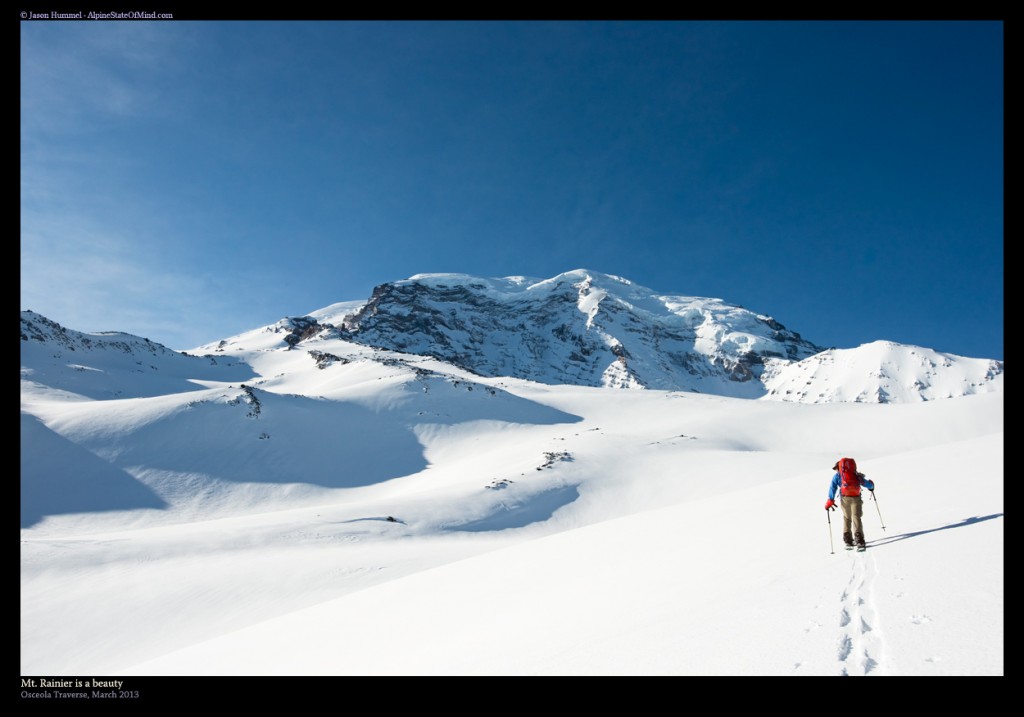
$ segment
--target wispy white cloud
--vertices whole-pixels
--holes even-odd
[[[35,310],[80,330],[132,330],[132,326],[152,325],[154,321],[169,326],[168,320],[159,318],[166,314],[175,317],[186,311],[187,297],[197,294],[202,281],[187,275],[159,270],[137,245],[111,233],[88,226],[88,220],[79,217],[37,224],[22,236],[21,263],[22,308]]]
[[[21,250],[21,308],[34,310],[73,329],[86,331],[115,330],[138,334],[181,350],[274,321],[283,306],[287,306],[286,285],[270,270],[244,271],[217,263],[192,268],[168,259],[162,242],[125,233],[121,228],[107,226],[100,228],[87,216],[67,215],[35,222],[23,232]]]
[[[47,133],[81,133],[94,129],[113,118],[139,115],[159,111],[162,104],[158,101],[164,77],[177,71],[182,62],[182,43],[188,44],[189,33],[177,25],[163,24],[150,26],[145,23],[22,23],[21,79],[22,134]]]
[[[193,270],[175,250],[181,243],[175,214],[156,211],[158,199],[133,191],[145,159],[122,149],[112,137],[112,130],[126,129],[136,134],[148,118],[165,116],[173,103],[178,111],[187,97],[176,82],[172,103],[167,88],[186,64],[192,33],[190,26],[137,23],[22,24],[21,65],[21,308],[30,308],[81,331],[112,329],[138,333],[181,349],[214,337],[193,335],[196,325],[215,331],[219,324],[209,317],[244,300],[233,291],[219,292],[214,273]]]

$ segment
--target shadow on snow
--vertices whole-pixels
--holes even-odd
[[[22,349],[22,364],[33,369],[24,377],[43,386],[67,391],[96,400],[104,400],[149,397],[206,390],[206,386],[194,381],[242,382],[258,378],[250,365],[229,357],[201,357],[174,353],[161,357],[126,355],[119,355],[108,351],[68,353],[58,360],[33,356],[39,351],[39,347],[29,346]]]
[[[998,513],[980,517],[974,516],[964,519],[958,523],[952,524],[930,529],[911,532],[898,535],[885,537],[875,540],[867,541],[867,545],[872,546],[879,546],[898,541],[944,530],[963,527],[985,521],[1003,517],[1004,513]]]
[[[47,514],[169,507],[180,497],[188,499],[208,481],[277,484],[309,484],[331,488],[361,487],[420,472],[429,465],[414,428],[421,422],[454,424],[469,420],[489,420],[536,424],[573,423],[581,418],[504,392],[467,391],[448,389],[424,395],[413,391],[411,403],[377,410],[356,403],[279,394],[254,389],[213,392],[149,419],[99,434],[93,428],[106,411],[121,413],[125,407],[103,401],[95,403],[98,413],[81,413],[58,434],[27,413],[22,416],[22,526],[30,526]],[[533,507],[517,507],[461,529],[488,530],[516,527],[547,517],[569,498],[551,495]],[[178,477],[162,483],[158,494],[129,474],[141,471],[163,472]]]
[[[521,503],[510,504],[505,502],[500,502],[494,511],[487,517],[459,525],[448,526],[450,530],[474,532],[496,531],[524,527],[530,524],[547,520],[560,508],[573,502],[579,497],[578,486],[572,485],[557,488],[533,495]]]
[[[22,413],[21,418],[21,476],[20,485],[21,527],[26,528],[38,523],[44,515],[84,512],[95,512],[144,508],[163,509],[168,505],[149,488],[122,469],[104,460],[53,431],[32,415]]]
[[[363,522],[387,522],[405,525],[406,524],[404,520],[398,519],[391,516],[375,516],[371,517],[359,518],[340,521],[340,524],[347,524]]]

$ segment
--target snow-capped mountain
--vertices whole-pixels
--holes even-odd
[[[41,385],[99,399],[153,396],[203,388],[203,381],[245,380],[254,376],[249,366],[232,357],[196,356],[173,350],[149,339],[114,331],[94,333],[85,333],[67,328],[33,311],[21,311],[21,374],[23,378]]]
[[[423,274],[376,287],[369,299],[343,302],[196,348],[191,354],[174,352],[150,340],[113,332],[85,334],[67,329],[29,310],[22,314],[23,377],[94,397],[153,395],[202,386],[204,380],[244,380],[256,377],[249,351],[304,350],[320,364],[330,360],[338,346],[349,352],[370,348],[407,356],[429,357],[479,377],[511,377],[548,384],[689,391],[716,395],[807,403],[844,402],[899,403],[955,397],[1001,389],[1003,361],[967,358],[883,340],[852,349],[822,349],[770,317],[717,299],[657,293],[620,277],[577,269],[546,280],[511,277],[487,279],[460,274]]]
[[[248,348],[292,348],[319,351],[318,344],[337,340],[409,354],[432,357],[483,377],[515,377],[550,384],[689,391],[734,397],[803,402],[905,402],[966,395],[999,389],[1003,367],[1000,361],[964,358],[888,341],[854,349],[823,349],[769,317],[717,299],[657,293],[616,276],[578,269],[546,280],[512,277],[487,279],[460,274],[426,274],[377,286],[368,300],[335,304],[302,317],[290,317],[259,330],[201,347],[196,351],[217,353]]]
[[[995,360],[967,358],[938,352],[931,349],[885,341],[876,341],[851,350],[831,349],[798,362],[770,362],[761,378],[768,390],[767,399],[808,403],[856,402],[861,403],[903,403],[941,399],[1000,390],[1003,384],[1003,363]]]
[[[356,342],[416,354],[429,355],[484,376],[508,376],[552,384],[681,390],[754,398],[765,392],[758,379],[766,359],[801,360],[822,350],[772,319],[716,299],[662,295],[619,277],[578,269],[544,281],[519,277],[487,279],[455,274],[418,275],[407,280],[377,286],[366,305],[343,321],[342,334]]]

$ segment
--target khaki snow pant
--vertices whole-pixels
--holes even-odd
[[[841,496],[840,505],[843,513],[844,535],[844,541],[852,534],[853,541],[859,544],[864,542],[862,521],[863,503],[861,496]]]

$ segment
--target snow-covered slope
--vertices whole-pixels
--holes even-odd
[[[333,306],[216,342],[194,357],[127,335],[77,333],[32,314],[23,315],[21,462],[21,657],[23,674],[1002,674],[1002,393],[997,377],[985,395],[887,405],[758,401],[680,391],[619,391],[479,375],[435,358],[362,345],[335,325],[359,313],[360,303]],[[833,462],[851,454],[876,483],[887,523],[868,522],[869,553],[853,556],[828,553],[822,507]],[[608,295],[592,302],[575,287],[584,332],[595,331]],[[767,343],[739,323],[705,346]],[[727,317],[728,310],[700,299],[700,310]],[[625,307],[608,313],[632,327]],[[565,295],[557,282],[537,290]]]
[[[249,367],[231,357],[195,356],[169,349],[148,339],[118,332],[84,333],[66,328],[32,311],[21,311],[21,378],[39,385],[93,399],[130,398],[200,390],[207,381],[240,381],[255,376]]]
[[[1002,397],[992,394],[906,405],[792,404],[656,391],[618,392],[582,387],[556,387],[509,380],[505,389],[531,409],[514,420],[424,420],[413,432],[418,446],[369,431],[347,438],[369,412],[335,423],[331,398],[316,412],[299,400],[267,441],[248,435],[253,451],[287,439],[300,465],[321,467],[328,478],[345,469],[344,455],[360,442],[422,462],[409,474],[369,485],[269,483],[248,486],[244,501],[234,480],[196,477],[177,455],[195,436],[182,413],[161,412],[149,398],[100,402],[112,410],[84,421],[72,405],[28,403],[57,432],[92,441],[89,424],[140,444],[128,460],[66,440],[44,444],[50,454],[77,450],[112,472],[83,476],[125,502],[77,506],[80,513],[49,514],[22,533],[22,674],[370,674],[995,675],[1003,672]],[[874,480],[880,503],[864,506],[869,550],[865,555],[833,553],[822,507],[834,459],[849,453]],[[215,402],[196,418],[204,431],[224,436],[223,451],[213,440],[192,450],[207,454],[208,472],[229,471],[242,446],[236,424],[258,427],[293,399],[259,390],[264,413],[248,418],[252,405]],[[284,479],[276,462],[246,462],[252,481]],[[162,507],[127,492],[129,477],[150,488]],[[139,459],[165,466],[164,480],[133,466]],[[382,455],[380,479],[402,471],[391,457]],[[285,424],[310,439],[296,445],[280,433]],[[190,485],[208,507],[186,503]],[[398,380],[383,393],[407,394]],[[396,395],[377,404],[386,415]],[[147,425],[132,429],[136,409]],[[836,515],[830,540],[839,541]]]
[[[867,460],[878,487],[879,504],[864,505],[870,547],[865,554],[830,552],[820,502],[827,473],[813,470],[731,490],[725,481],[698,499],[667,501],[661,507],[536,538],[376,584],[268,619],[119,670],[123,675],[436,675],[931,676],[1002,675],[1004,670],[1003,519],[998,463],[1002,439],[992,436]],[[379,546],[399,542],[401,531],[365,538]],[[969,470],[978,479],[966,493],[957,475]],[[735,455],[705,467],[739,468]],[[771,517],[763,526],[751,515],[755,512]]]
[[[1003,365],[1001,361],[967,358],[938,352],[930,349],[884,341],[878,341],[853,349],[831,349],[798,362],[770,362],[761,378],[768,390],[767,399],[811,403],[858,402],[882,403],[901,403],[949,398],[1001,390],[1003,385]]]
[[[33,525],[46,515],[76,513],[90,514],[98,510],[139,509],[126,518],[148,526],[321,501],[333,489],[371,486],[420,473],[431,465],[423,446],[445,426],[481,421],[522,427],[576,422],[578,418],[511,394],[497,382],[482,385],[470,375],[435,360],[378,350],[330,338],[308,340],[294,348],[307,322],[286,320],[220,343],[214,354],[199,358],[176,353],[132,337],[119,336],[113,345],[93,340],[59,328],[52,329],[59,337],[70,337],[75,350],[102,379],[84,387],[75,369],[67,370],[64,353],[55,358],[43,351],[45,371],[31,367],[43,345],[54,351],[53,341],[24,341],[22,399],[22,524]],[[145,383],[135,362],[139,344],[154,348]],[[73,456],[55,468],[55,454],[42,447],[61,444]],[[112,485],[105,501],[77,486]],[[545,459],[539,454],[519,458],[525,470],[532,470]],[[188,380],[188,367],[198,376],[216,375],[223,380]],[[74,470],[75,463],[92,466],[85,474]]]

